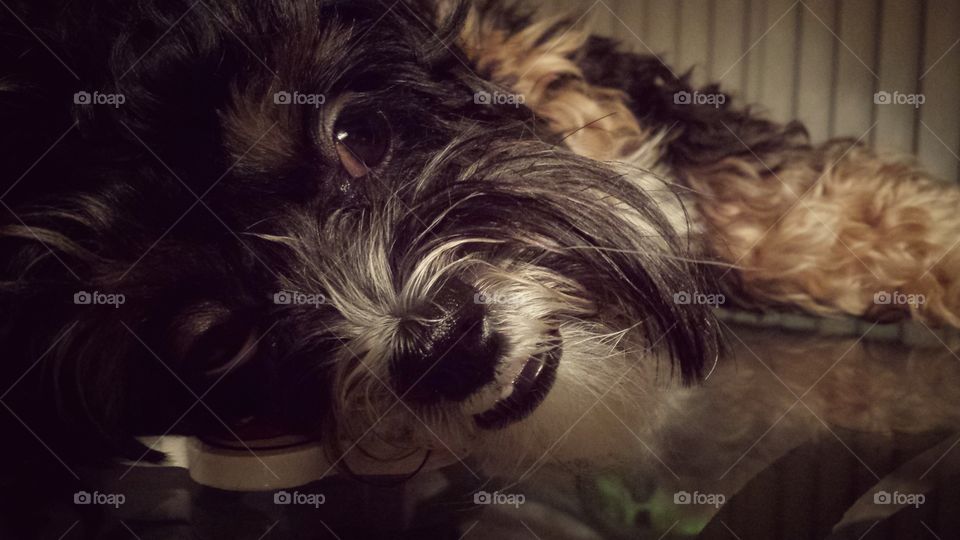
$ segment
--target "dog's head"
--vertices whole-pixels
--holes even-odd
[[[62,430],[119,446],[131,435],[173,432],[249,436],[259,428],[317,436],[336,451],[370,439],[388,443],[398,454],[434,447],[473,446],[529,422],[547,426],[552,413],[576,417],[600,397],[670,356],[688,381],[716,354],[716,331],[707,307],[676,300],[699,289],[681,202],[671,186],[644,172],[575,156],[511,91],[485,79],[457,45],[465,10],[436,13],[429,5],[358,2],[97,2],[95,7],[15,5],[23,22],[45,39],[49,52],[15,21],[5,21],[1,105],[3,156],[2,288],[0,326],[10,407],[41,424],[41,437]]]

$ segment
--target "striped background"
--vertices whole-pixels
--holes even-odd
[[[797,117],[805,123],[815,141],[838,135],[860,137],[882,150],[917,155],[924,166],[946,181],[960,181],[960,4],[958,0],[540,0],[548,11],[568,10],[591,21],[599,32],[617,37],[637,52],[656,52],[679,72],[694,66],[694,81],[718,80],[743,101],[760,104],[772,118],[783,121]],[[922,93],[927,101],[919,109],[908,105],[875,105],[873,95],[880,90],[905,94]]]

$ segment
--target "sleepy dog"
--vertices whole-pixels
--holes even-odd
[[[94,2],[10,1],[0,25],[0,179],[2,422],[11,458],[71,464],[115,458],[158,460],[135,436],[177,434],[249,440],[291,433],[323,442],[334,465],[349,470],[349,454],[360,451],[386,461],[434,454],[475,455],[494,471],[543,458],[605,460],[622,446],[604,436],[622,427],[595,422],[592,438],[557,444],[597,403],[646,427],[665,421],[644,390],[674,381],[693,383],[715,365],[723,350],[712,297],[760,308],[776,307],[888,320],[903,316],[956,327],[960,321],[960,294],[957,285],[960,191],[932,181],[912,165],[886,160],[848,139],[812,146],[800,124],[779,125],[734,104],[716,85],[697,90],[654,56],[630,53],[563,20],[537,20],[525,6],[496,1],[457,3],[427,1],[180,2],[101,0]],[[876,303],[885,292],[925,296],[923,303]],[[711,103],[686,100],[694,91],[717,97]]]

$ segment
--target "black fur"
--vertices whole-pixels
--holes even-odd
[[[495,263],[506,258],[532,261],[581,283],[601,308],[600,319],[628,326],[640,319],[652,342],[660,337],[689,381],[716,355],[717,332],[707,306],[675,305],[672,294],[701,288],[696,270],[686,262],[688,240],[671,232],[657,206],[644,193],[602,165],[559,150],[526,108],[475,105],[473,92],[491,87],[461,64],[466,55],[448,48],[459,21],[456,14],[446,27],[426,28],[426,8],[402,3],[388,13],[379,2],[245,1],[202,2],[146,0],[51,1],[7,2],[20,19],[0,13],[0,191],[0,390],[6,391],[0,424],[7,442],[3,452],[15,460],[49,460],[51,453],[70,464],[119,456],[137,459],[145,455],[132,436],[164,433],[217,434],[251,417],[265,418],[289,431],[319,433],[331,427],[329,359],[344,344],[336,331],[344,317],[329,306],[313,310],[272,304],[270,294],[284,287],[314,288],[306,268],[331,270],[374,230],[389,231],[391,266],[398,286],[431,243],[473,235],[504,241],[497,248],[476,248],[472,255]],[[362,116],[382,114],[389,121],[393,147],[386,162],[361,182],[343,171],[329,143],[327,106],[349,94],[349,109]],[[667,254],[585,193],[589,189],[622,199],[661,230],[670,247]],[[230,360],[250,334],[268,336],[253,357],[219,383],[209,373]],[[274,93],[290,89],[326,95],[325,107],[274,105]],[[118,107],[75,105],[72,95],[80,90],[123,94],[127,102]],[[72,299],[79,290],[124,294],[123,306],[77,306]],[[246,234],[285,235],[309,240],[308,258]],[[710,135],[691,128],[673,160],[693,159]],[[543,251],[542,244],[620,248],[624,251]],[[411,184],[441,150],[446,156],[426,180]],[[630,91],[643,104],[646,81],[641,79]],[[641,113],[663,123],[654,100]],[[471,203],[449,214],[450,204],[471,196]],[[454,181],[475,164],[470,178]]]

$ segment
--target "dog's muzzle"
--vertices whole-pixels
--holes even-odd
[[[398,330],[398,346],[392,358],[391,369],[392,380],[401,397],[417,404],[430,405],[444,401],[461,402],[492,381],[496,375],[496,368],[502,353],[502,339],[489,327],[485,305],[475,301],[476,289],[459,280],[452,279],[443,286],[430,306],[414,316],[401,321]]]
[[[415,317],[400,322],[398,345],[391,362],[391,377],[396,390],[402,398],[418,405],[458,404],[498,381],[506,353],[502,336],[492,329],[485,304],[477,300],[477,290],[460,280],[452,279],[442,287],[429,308]],[[525,418],[538,407],[552,387],[561,355],[561,348],[557,344],[545,352],[537,354],[523,360],[511,370],[515,375],[508,381],[498,400],[486,410],[473,416],[480,429],[498,429]]]

